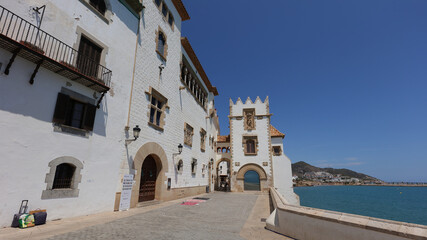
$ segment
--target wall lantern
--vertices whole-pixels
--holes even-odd
[[[182,144],[179,144],[178,147],[179,154],[183,153],[182,152],[183,147]]]
[[[141,131],[141,130],[137,124],[133,129],[133,133],[134,139],[126,139],[125,142],[127,144],[130,142],[137,140]]]

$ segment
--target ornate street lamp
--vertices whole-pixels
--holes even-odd
[[[133,133],[134,139],[126,139],[125,142],[126,145],[131,142],[137,140],[141,131],[141,130],[137,124],[133,129]]]

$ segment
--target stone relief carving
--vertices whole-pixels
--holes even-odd
[[[255,109],[244,109],[244,129],[247,130],[254,130],[255,128]]]
[[[187,146],[192,146],[193,129],[190,125],[186,123],[185,125],[184,132],[184,144],[189,145]]]

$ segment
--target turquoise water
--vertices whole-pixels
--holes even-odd
[[[427,187],[397,187],[375,186],[317,186],[315,187],[297,187],[293,189],[300,197],[301,206],[304,206],[343,212],[373,217],[426,225],[427,225]]]

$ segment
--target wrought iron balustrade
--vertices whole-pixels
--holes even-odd
[[[112,71],[85,55],[74,49],[68,45],[24,19],[15,14],[2,6],[0,6],[0,47],[2,47],[35,63],[38,64],[34,74],[37,72],[39,65],[44,67],[70,79],[97,90],[98,91],[108,91],[112,75]],[[7,69],[7,75],[10,66]]]

